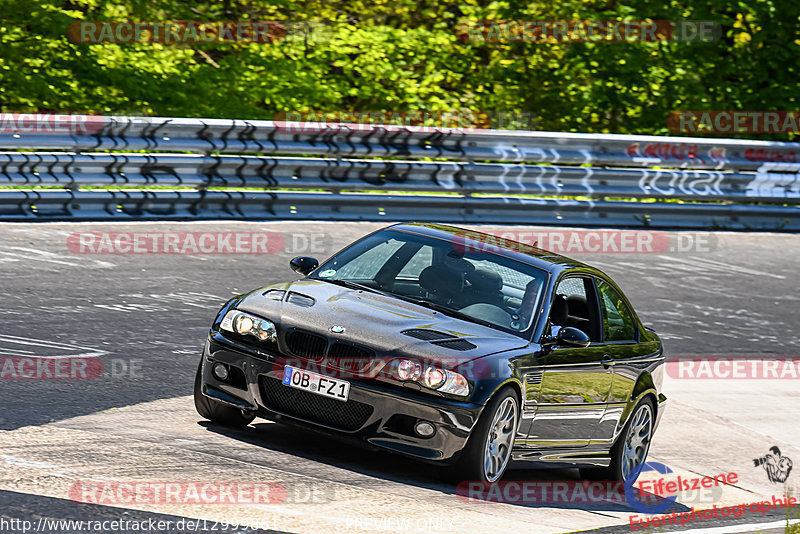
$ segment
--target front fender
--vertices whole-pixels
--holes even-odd
[[[493,396],[502,388],[509,385],[515,390],[521,403],[524,398],[524,389],[522,377],[514,363],[516,356],[505,352],[472,360],[458,366],[454,369],[468,379],[473,387],[470,401],[476,404],[486,405]]]

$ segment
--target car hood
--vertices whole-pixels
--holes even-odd
[[[410,356],[436,362],[448,368],[453,368],[464,362],[499,352],[527,346],[527,342],[521,338],[489,327],[452,317],[403,300],[366,291],[356,290],[317,280],[305,279],[271,286],[249,293],[236,308],[275,321],[282,332],[298,329],[322,335],[333,341],[341,341],[369,349],[379,358]],[[285,339],[280,336],[282,353],[286,348]],[[403,333],[413,329],[415,337]],[[428,340],[429,336],[442,339]]]

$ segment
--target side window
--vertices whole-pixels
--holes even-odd
[[[600,331],[597,316],[597,308],[593,294],[587,298],[587,282],[591,281],[584,277],[569,277],[560,281],[556,289],[556,293],[551,312],[551,326],[565,326],[577,328],[582,331],[593,341],[600,341]]]
[[[433,263],[433,248],[429,246],[422,246],[401,270],[397,275],[397,279],[419,279],[420,272]]]
[[[584,278],[573,277],[564,279],[560,282],[556,291],[556,294],[562,294],[566,296],[579,296],[586,298]]]
[[[603,309],[603,328],[606,341],[627,341],[635,339],[635,331],[633,318],[625,303],[619,293],[609,284],[602,280],[598,279],[597,286],[600,296],[601,305]]]

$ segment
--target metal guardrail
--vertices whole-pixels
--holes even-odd
[[[417,220],[656,227],[800,230],[800,144],[744,140],[451,129],[260,121],[110,117],[97,117],[92,132],[65,134],[13,131],[0,133],[0,155],[0,220],[121,219],[154,219],[217,218],[256,219]]]

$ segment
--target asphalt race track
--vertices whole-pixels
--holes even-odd
[[[249,289],[297,277],[288,267],[289,258],[301,254],[325,257],[382,224],[289,222],[285,223],[73,223],[0,224],[0,359],[36,357],[50,361],[98,357],[103,366],[87,369],[88,379],[64,366],[65,378],[24,379],[0,364],[0,532],[24,532],[20,519],[33,520],[27,531],[70,532],[45,521],[56,520],[169,522],[162,532],[524,532],[626,532],[644,528],[638,520],[649,516],[623,502],[471,502],[458,496],[454,485],[440,481],[437,468],[326,436],[258,419],[246,430],[233,431],[200,421],[191,402],[192,381],[208,326],[220,305],[229,297]],[[736,358],[759,364],[762,359],[800,357],[800,306],[797,279],[800,240],[792,234],[668,232],[669,248],[653,252],[614,252],[567,254],[604,269],[621,285],[645,323],[659,331],[669,357],[692,356]],[[783,483],[771,482],[754,461],[776,445],[784,456],[800,462],[800,378],[787,375],[779,379],[692,379],[669,376],[664,389],[670,400],[649,456],[685,479],[736,472],[737,482],[710,492],[680,495],[667,512],[754,503],[800,490],[800,464]],[[77,232],[264,232],[280,234],[269,254],[90,254],[76,249]],[[81,503],[80,484],[90,482],[269,482],[282,489],[273,504],[179,504],[163,501]],[[707,532],[782,532],[787,520],[785,509],[730,518],[692,520],[682,526],[664,526],[663,531],[717,528]],[[519,464],[505,476],[506,481],[577,481],[577,470],[536,471]],[[484,226],[496,232],[531,232],[532,228]],[[38,373],[55,375],[55,365]],[[239,524],[259,529],[221,528]]]

